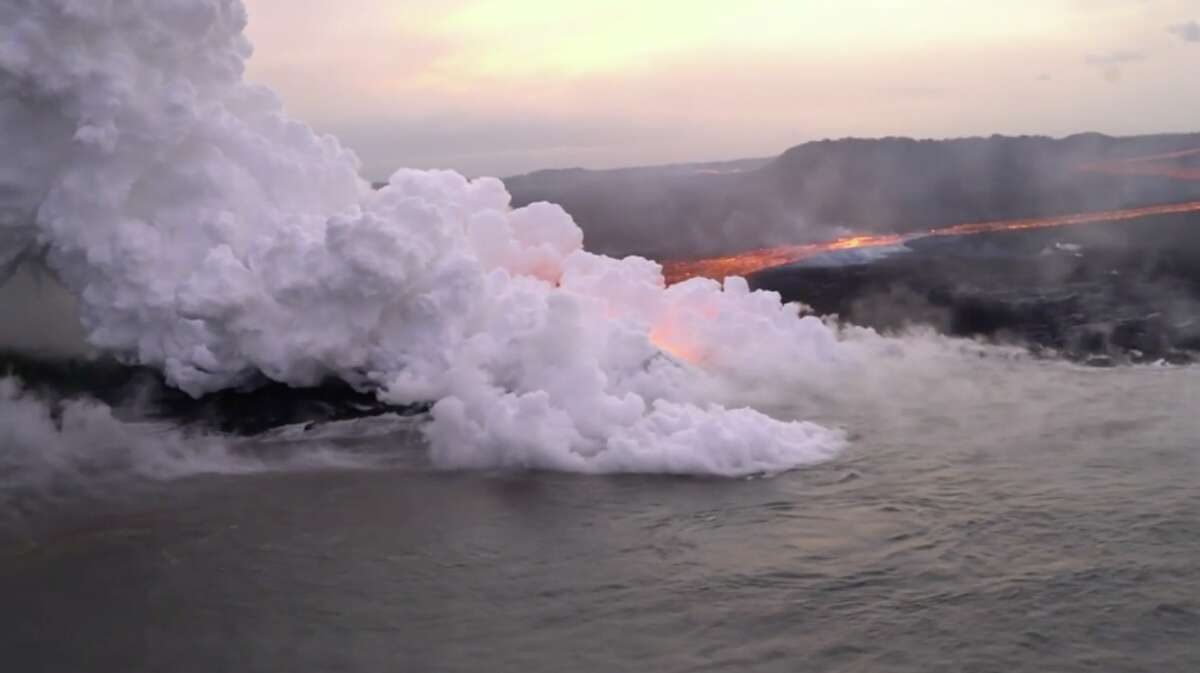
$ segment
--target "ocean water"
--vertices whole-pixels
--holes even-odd
[[[1195,369],[1146,367],[1090,370],[1043,363],[981,367],[968,388],[954,382],[880,403],[805,409],[855,429],[848,450],[831,462],[767,478],[733,479],[643,475],[595,476],[525,471],[444,471],[432,469],[412,432],[344,432],[337,450],[373,460],[231,474],[136,480],[81,503],[47,504],[38,524],[10,531],[0,558],[0,657],[10,671],[914,671],[1193,671],[1200,668],[1200,446]],[[284,438],[269,450],[298,452],[308,439]]]

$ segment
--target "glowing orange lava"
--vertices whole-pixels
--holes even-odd
[[[794,263],[831,251],[894,245],[908,239],[923,236],[951,236],[1003,231],[1034,229],[1077,224],[1120,221],[1161,215],[1200,212],[1200,200],[1117,210],[1089,212],[1047,217],[960,224],[907,235],[890,234],[852,236],[821,243],[763,248],[725,256],[693,260],[666,261],[662,264],[666,284],[672,284],[696,277],[704,277],[721,280],[729,276],[744,276],[761,270]],[[1166,154],[1085,165],[1080,170],[1118,175],[1160,176],[1184,180],[1200,180],[1200,169],[1175,166],[1159,162],[1200,154],[1200,148]]]
[[[669,261],[663,264],[666,283],[672,284],[695,277],[705,277],[721,280],[729,276],[744,276],[759,270],[792,263],[830,251],[890,245],[901,242],[904,237],[897,235],[860,235],[822,243],[782,246],[753,250],[726,256],[695,260]]]
[[[659,326],[652,330],[649,335],[650,341],[662,351],[681,360],[695,364],[700,362],[703,358],[700,352],[685,343],[674,335],[672,330]]]

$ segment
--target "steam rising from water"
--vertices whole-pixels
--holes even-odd
[[[593,471],[662,471],[734,475],[776,471],[827,458],[842,445],[842,432],[717,405],[732,378],[767,376],[780,356],[802,365],[838,357],[835,333],[768,294],[750,294],[743,281],[698,282],[664,290],[659,266],[642,259],[617,260],[585,253],[580,230],[560,207],[543,203],[512,211],[500,181],[469,181],[452,172],[398,171],[383,190],[372,191],[360,177],[353,153],[286,116],[271,91],[242,82],[246,13],[238,0],[162,0],[154,2],[79,2],[72,0],[3,0],[0,8],[0,263],[40,256],[78,300],[90,345],[163,370],[169,381],[195,396],[239,384],[257,372],[298,387],[335,376],[399,404],[437,399],[427,433],[436,462],[449,466],[514,466]]]
[[[139,482],[168,480],[202,474],[244,474],[269,470],[369,467],[380,463],[371,453],[341,451],[328,437],[311,437],[302,445],[290,444],[288,452],[270,451],[274,436],[235,441],[223,436],[187,431],[168,423],[122,420],[122,412],[90,399],[48,400],[26,389],[14,378],[0,378],[0,530],[52,502],[79,502],[131,491]],[[374,418],[374,425],[385,423],[394,436],[404,433],[404,419]],[[361,438],[364,429],[348,422],[338,429],[340,438]]]

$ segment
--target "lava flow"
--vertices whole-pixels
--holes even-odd
[[[784,265],[810,258],[818,254],[831,251],[892,245],[902,242],[907,237],[895,234],[863,235],[842,238],[828,242],[798,245],[790,245],[759,249],[724,256],[694,260],[667,261],[663,265],[666,282],[672,284],[695,277],[706,277],[720,280],[730,276],[744,276],[763,269]]]
[[[1089,212],[1046,217],[959,224],[911,234],[856,235],[826,242],[757,249],[724,256],[693,260],[669,261],[662,263],[666,284],[672,284],[696,277],[704,277],[721,280],[729,276],[743,276],[762,270],[794,263],[833,251],[895,245],[914,238],[928,236],[952,236],[1004,231],[1034,229],[1079,224],[1120,221],[1160,215],[1200,212],[1200,201],[1186,202],[1117,210]],[[1084,165],[1081,170],[1121,175],[1161,176],[1184,180],[1200,180],[1200,170],[1173,166],[1158,162],[1200,154],[1200,148],[1167,154]]]

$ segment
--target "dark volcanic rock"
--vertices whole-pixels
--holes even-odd
[[[1121,222],[959,236],[927,237],[907,242],[908,251],[863,264],[800,264],[763,271],[750,278],[754,287],[778,291],[788,300],[803,302],[821,314],[835,314],[854,323],[892,331],[914,323],[931,325],[946,333],[1028,345],[1037,350],[1062,354],[1092,364],[1165,361],[1174,363],[1189,362],[1200,348],[1200,215],[1176,215]]]
[[[95,399],[113,407],[118,415],[169,419],[186,424],[227,433],[251,435],[284,425],[326,422],[392,413],[415,414],[429,410],[425,405],[401,406],[382,403],[372,394],[356,390],[341,381],[330,381],[315,387],[297,388],[263,380],[236,390],[227,390],[195,398],[167,385],[159,372],[150,368],[124,365],[110,358],[62,360],[49,360],[12,353],[0,353],[0,375],[17,377],[25,387],[51,401],[83,397]]]

